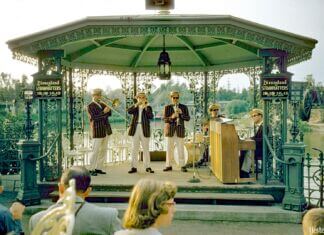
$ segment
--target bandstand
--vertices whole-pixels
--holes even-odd
[[[40,145],[39,162],[39,184],[44,186],[43,181],[59,177],[67,155],[77,155],[77,140],[84,144],[87,115],[84,108],[86,104],[84,99],[88,78],[97,74],[115,76],[121,81],[126,108],[132,104],[134,95],[139,90],[150,93],[152,80],[159,79],[157,72],[157,62],[161,51],[165,50],[170,55],[172,75],[179,75],[187,79],[194,97],[194,108],[195,130],[199,130],[202,119],[206,116],[209,103],[214,102],[214,98],[208,99],[210,93],[215,94],[220,79],[223,75],[235,73],[245,73],[250,79],[250,83],[254,90],[254,107],[261,107],[264,111],[264,132],[263,173],[257,184],[251,186],[257,194],[268,193],[274,197],[276,202],[282,202],[286,190],[283,204],[285,209],[301,211],[304,207],[302,184],[302,173],[297,180],[289,178],[298,171],[289,167],[297,167],[303,156],[303,145],[297,137],[298,133],[296,116],[288,112],[289,104],[298,105],[299,99],[291,92],[292,74],[287,71],[287,67],[310,59],[316,44],[316,40],[227,15],[168,15],[109,16],[90,17],[50,29],[8,41],[9,47],[12,51],[15,59],[38,66],[38,73],[34,75],[34,84],[38,81],[61,81],[62,92],[36,94],[39,114],[38,141]],[[266,93],[261,88],[265,81],[277,78],[284,79],[287,83],[288,92],[284,94]],[[203,186],[210,187],[210,192],[236,192],[249,193],[252,189],[231,185],[222,186],[211,179]],[[123,186],[128,190],[134,182],[123,179],[120,184],[117,177],[112,187],[118,188]],[[287,121],[290,117],[293,121],[292,140],[288,139]],[[176,175],[175,180],[185,192],[191,186],[185,183],[181,185],[181,175]],[[107,180],[103,178],[97,178],[98,187]],[[266,130],[267,126],[271,126],[273,130],[271,137]],[[200,191],[199,186],[195,185],[193,190]],[[128,178],[126,169],[122,177]],[[125,133],[120,133],[121,140]]]

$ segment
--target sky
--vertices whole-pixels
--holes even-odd
[[[265,25],[318,40],[311,59],[300,64],[289,67],[288,71],[294,73],[293,80],[302,80],[307,74],[312,74],[316,82],[320,82],[324,83],[324,22],[323,18],[324,0],[211,0],[175,0],[175,9],[170,12],[173,14],[198,14],[231,15]],[[0,7],[1,11],[0,18],[0,72],[9,73],[18,78],[23,74],[30,75],[37,72],[37,68],[12,59],[12,55],[6,43],[6,41],[60,25],[90,16],[123,15],[154,14],[157,12],[145,10],[145,0],[57,0],[53,1],[39,0],[0,0]],[[249,85],[247,77],[239,82],[235,82],[243,75],[232,75],[230,78],[226,77],[221,80],[219,86],[224,87],[228,87],[228,81],[230,81],[230,87],[240,89]],[[108,80],[106,78],[94,77],[89,80],[88,90]],[[119,86],[118,82],[113,85]]]

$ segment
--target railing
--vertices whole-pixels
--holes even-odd
[[[304,166],[304,183],[305,195],[307,202],[308,200],[308,205],[314,205],[318,207],[323,207],[324,203],[324,187],[323,183],[324,179],[324,162],[323,151],[319,149],[313,148],[314,150],[319,152],[318,158],[314,157],[310,157],[312,156],[308,153],[307,152],[306,159],[306,163]]]
[[[18,151],[17,147],[18,139],[0,139],[0,172],[2,175],[11,174],[15,174],[19,173],[20,169],[20,162],[18,158]]]
[[[84,165],[89,165],[89,156],[92,151],[92,142],[88,132],[82,133],[74,132],[74,149],[69,149],[69,142],[65,134],[63,134],[63,149],[64,161],[63,159],[64,168],[68,167],[73,164]],[[132,137],[128,136],[128,131],[124,128],[119,129],[114,129],[113,134],[109,137],[107,149],[107,158],[105,163],[119,163],[131,160]],[[149,151],[166,151],[166,140],[163,133],[163,129],[159,128],[152,128],[151,136],[149,146]],[[186,140],[189,141],[192,139],[191,134],[186,130]]]

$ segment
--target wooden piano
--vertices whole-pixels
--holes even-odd
[[[211,165],[211,169],[215,176],[223,183],[233,183],[252,182],[256,181],[254,170],[254,162],[255,140],[240,140],[233,124],[220,123],[220,122],[211,120],[210,123],[210,145]],[[240,178],[240,166],[239,162],[240,150],[247,150],[251,151],[252,161],[252,173],[250,178]]]

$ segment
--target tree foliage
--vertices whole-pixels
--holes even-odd
[[[235,115],[240,113],[247,112],[249,109],[248,102],[244,100],[231,100],[226,107],[226,113],[228,113],[230,115]]]
[[[10,74],[2,73],[0,75],[0,101],[11,101],[19,99],[21,92],[26,85],[27,76],[25,75],[23,75],[21,81],[17,79],[12,78],[12,76]]]

